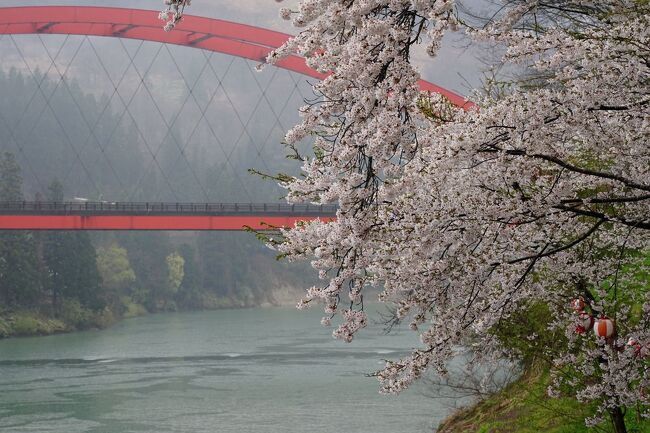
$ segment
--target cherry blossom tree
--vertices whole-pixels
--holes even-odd
[[[303,30],[267,58],[270,64],[292,53],[306,57],[309,66],[329,76],[313,86],[317,98],[301,108],[302,122],[286,133],[286,143],[302,164],[303,176],[281,179],[291,202],[339,203],[336,222],[303,222],[270,242],[290,260],[309,258],[324,284],[309,289],[299,308],[319,302],[324,305],[323,325],[337,323],[332,335],[349,343],[367,323],[363,296],[369,287],[381,287],[380,301],[395,306],[395,320],[406,321],[423,343],[404,359],[390,360],[377,375],[383,392],[400,392],[431,369],[443,375],[458,346],[474,347],[477,359],[488,360],[519,356],[499,332],[514,315],[536,304],[549,309],[547,332],[563,333],[563,351],[548,351],[540,344],[540,356],[548,355],[555,376],[549,394],[571,392],[581,401],[594,403],[598,409],[586,422],[593,426],[609,414],[617,432],[625,432],[624,409],[635,407],[641,416],[650,417],[650,292],[648,285],[650,233],[650,4],[633,0],[603,0],[508,1],[484,26],[474,27],[465,22],[453,0],[302,0],[296,10],[283,8],[279,14]],[[423,95],[418,88],[419,75],[410,60],[414,46],[425,43],[428,54],[436,55],[444,33],[464,29],[473,39],[504,48],[503,62],[527,72],[519,79],[508,82],[488,82],[472,103],[458,108],[440,95]],[[313,139],[313,155],[303,155],[298,149],[302,140]],[[545,336],[533,334],[526,337],[534,344]]]
[[[453,107],[442,96],[418,94],[417,75],[409,56],[414,45],[426,40],[428,53],[435,55],[444,32],[463,25],[451,1],[330,1],[304,0],[296,11],[285,9],[280,13],[304,30],[268,58],[271,63],[291,52],[305,56],[310,67],[331,75],[313,87],[319,98],[301,109],[302,121],[285,136],[290,147],[309,135],[314,139],[314,157],[303,157],[303,176],[284,182],[290,201],[338,202],[337,222],[312,222],[284,232],[278,250],[294,259],[309,257],[326,284],[310,289],[300,305],[324,302],[326,325],[339,313],[342,318],[333,335],[348,342],[367,322],[362,295],[368,286],[384,287],[379,299],[397,305],[396,316],[421,335],[422,346],[403,359],[391,361],[377,374],[384,392],[399,392],[432,368],[443,374],[457,346],[471,343],[482,358],[508,356],[508,346],[493,332],[516,312],[538,301],[550,306],[550,328],[566,330],[566,351],[552,360],[557,374],[551,393],[571,384],[580,400],[598,402],[598,411],[587,423],[594,424],[609,412],[619,431],[625,431],[622,408],[641,405],[648,416],[648,359],[650,298],[647,285],[633,281],[639,270],[647,271],[644,253],[650,244],[649,45],[648,5],[634,1],[580,2],[508,2],[499,16],[480,29],[467,28],[472,37],[505,47],[504,61],[531,70],[530,80],[514,82],[497,95],[490,91],[476,97],[477,107]],[[614,319],[616,334],[605,337],[575,331],[593,316],[604,321],[606,315]],[[571,298],[587,300],[581,316],[570,308]]]

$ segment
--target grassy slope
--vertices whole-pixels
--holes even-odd
[[[545,395],[550,376],[545,372],[536,372],[527,374],[497,394],[471,407],[461,410],[450,417],[439,426],[438,433],[569,433],[602,433],[614,431],[609,423],[604,423],[597,429],[587,429],[584,424],[584,417],[589,413],[587,407],[570,398],[551,399]],[[628,411],[626,418],[629,433],[650,433],[650,421],[638,423],[635,411]]]

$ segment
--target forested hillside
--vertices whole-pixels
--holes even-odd
[[[53,332],[76,328],[103,327],[120,317],[159,311],[249,306],[279,302],[279,293],[307,285],[311,275],[307,268],[278,263],[273,254],[248,233],[98,232],[34,232],[0,231],[0,336]],[[152,160],[141,131],[133,121],[113,112],[105,97],[84,93],[73,79],[66,84],[70,92],[60,92],[61,84],[39,74],[35,81],[13,70],[0,75],[0,111],[4,122],[0,124],[0,201],[29,200],[65,201],[80,197],[96,200],[174,200],[159,170],[150,170]],[[282,195],[275,184],[246,174],[246,154],[255,151],[243,145],[234,150],[238,155],[229,162],[217,159],[210,161],[201,160],[202,147],[188,149],[188,161],[198,160],[196,167],[174,169],[175,147],[162,144],[157,155],[159,165],[166,167],[188,201],[202,198],[201,188],[208,188],[208,196],[223,201],[268,200]],[[25,95],[49,100],[37,111],[38,104],[25,104]],[[249,176],[245,181],[254,197],[242,197],[240,176]],[[85,122],[74,122],[73,112],[82,113],[93,127],[91,135]],[[274,152],[268,159],[286,164],[280,153]],[[200,182],[191,183],[192,177],[198,177]]]

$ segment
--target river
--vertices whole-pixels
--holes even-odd
[[[384,335],[380,324],[372,323],[351,345],[331,339],[331,331],[319,325],[320,309],[300,311],[287,307],[202,312],[158,314],[126,320],[106,330],[0,341],[0,431],[4,433],[25,432],[92,433],[161,432],[201,433],[206,432],[349,433],[430,432],[449,411],[444,401],[424,397],[417,387],[396,396],[379,395],[377,379],[364,375],[381,367],[381,358],[394,357],[417,344],[417,336],[406,330]]]

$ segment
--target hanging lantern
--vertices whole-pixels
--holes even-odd
[[[631,347],[634,351],[635,355],[637,356],[640,354],[642,346],[641,345],[638,341],[632,338],[630,338],[627,343],[627,345]]]
[[[626,344],[633,349],[635,356],[644,359],[650,356],[650,345],[648,344],[644,345],[635,339],[631,337]]]
[[[571,303],[572,308],[577,312],[581,312],[583,311],[585,306],[585,302],[583,297],[579,297],[579,298],[573,300]]]
[[[594,318],[589,313],[581,312],[578,317],[578,324],[576,327],[576,333],[580,334],[584,334],[588,330],[592,328],[594,324]]]
[[[596,320],[593,326],[594,332],[596,336],[601,337],[608,338],[613,335],[615,330],[615,326],[614,321],[610,319],[605,316],[602,316]]]

